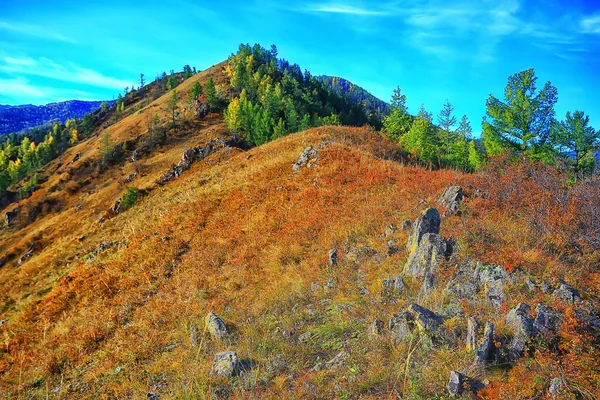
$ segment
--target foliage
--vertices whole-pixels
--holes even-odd
[[[122,198],[121,205],[123,210],[126,210],[134,206],[138,200],[139,195],[139,191],[136,187],[130,186],[131,187],[127,187],[126,191]]]
[[[171,115],[172,122],[172,126],[175,130],[177,129],[176,122],[177,113],[178,109],[178,105],[180,98],[178,94],[176,89],[173,89],[173,90],[169,99],[167,103],[167,108],[169,112]]]
[[[595,154],[600,148],[600,131],[596,131],[593,127],[589,126],[589,116],[585,115],[583,111],[576,111],[572,114],[567,112],[565,121],[556,121],[551,132],[551,143],[556,146],[559,152],[564,155],[576,174],[583,172],[592,172],[595,164]]]

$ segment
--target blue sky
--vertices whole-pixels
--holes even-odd
[[[416,113],[421,104],[436,115],[447,97],[454,105],[458,115],[468,114],[476,131],[485,112],[485,100],[490,93],[501,98],[508,75],[530,67],[536,68],[539,88],[548,80],[558,88],[557,116],[562,117],[566,111],[580,109],[590,115],[592,125],[600,130],[600,103],[597,99],[600,86],[600,1],[459,0],[377,1],[280,1],[268,0],[226,1],[73,1],[1,0],[0,5],[0,104],[39,104],[70,99],[112,99],[127,86],[137,83],[141,72],[150,80],[163,71],[179,70],[187,63],[201,70],[225,59],[242,43],[276,44],[281,56],[316,74],[339,75],[365,88],[384,100],[389,100],[392,91],[398,84],[407,96],[410,111]]]

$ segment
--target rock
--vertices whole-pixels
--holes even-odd
[[[421,277],[436,271],[437,263],[445,259],[446,251],[446,242],[443,236],[433,233],[425,233],[422,237],[416,249],[410,254],[407,262],[404,268],[404,273],[416,277]]]
[[[26,261],[31,257],[38,246],[37,247],[35,243],[32,244],[31,243],[26,252],[24,252],[18,260],[16,265],[20,265]]]
[[[476,319],[470,316],[467,320],[467,330],[466,347],[467,351],[475,351],[477,347],[476,343],[477,343],[476,333],[479,325]]]
[[[387,243],[387,250],[386,252],[387,256],[391,256],[397,253],[398,252],[398,248],[396,246],[396,242],[393,240],[389,240]]]
[[[552,335],[556,333],[560,327],[561,323],[561,315],[552,308],[542,303],[537,303],[536,310],[537,314],[535,319],[533,323],[535,329],[545,335]]]
[[[288,364],[283,354],[278,354],[268,360],[267,371],[272,374],[278,374],[283,372],[287,370],[288,368]]]
[[[133,172],[126,177],[125,182],[126,183],[131,183],[137,177],[137,173],[135,172]]]
[[[393,315],[390,319],[388,323],[388,329],[390,332],[393,339],[394,337],[396,344],[404,340],[412,333],[412,329],[409,325],[409,321],[411,321],[412,317],[408,311],[404,311]]]
[[[427,272],[424,277],[422,283],[420,290],[420,295],[423,297],[429,295],[437,286],[438,280],[437,275],[434,274],[430,272]]]
[[[240,365],[240,361],[235,351],[228,351],[215,354],[213,363],[210,371],[211,375],[216,376],[233,377],[239,373]]]
[[[566,383],[564,379],[560,377],[556,377],[551,380],[549,390],[550,395],[554,398],[561,396],[564,392],[563,388],[566,387]]]
[[[412,302],[407,309],[398,314],[394,314],[388,323],[388,328],[397,343],[405,339],[416,330],[423,332],[433,337],[439,337],[441,332],[440,328],[443,322],[443,318],[432,311]]]
[[[411,253],[415,251],[424,235],[428,233],[439,234],[441,219],[439,212],[434,208],[429,208],[420,216],[415,220],[414,227],[407,243],[407,250]]]
[[[409,232],[412,228],[412,222],[409,220],[405,220],[402,224],[401,228],[403,232]]]
[[[529,290],[531,292],[535,291],[536,287],[535,283],[529,278],[528,277],[525,281],[525,283]]]
[[[1,327],[9,321],[8,319],[2,319],[4,320],[0,320],[0,327]]]
[[[306,332],[298,336],[298,341],[301,343],[307,343],[311,340],[312,336],[312,333],[308,332]]]
[[[421,329],[431,333],[437,332],[437,331],[443,322],[443,318],[432,311],[421,306],[415,303],[409,304],[408,311],[414,315],[414,319],[417,326]]]
[[[330,278],[324,286],[325,289],[330,290],[335,290],[337,287],[337,285],[334,279],[332,278]]]
[[[327,263],[329,267],[331,267],[337,265],[338,259],[338,250],[334,248],[328,251],[328,261]]]
[[[223,320],[215,314],[213,312],[209,312],[205,319],[206,328],[212,336],[214,338],[218,340],[224,339],[228,337],[230,333]]]
[[[562,281],[560,287],[553,291],[552,296],[560,300],[565,301],[569,303],[574,303],[582,299],[581,298],[578,291],[574,289],[569,285]]]
[[[384,278],[382,281],[382,285],[380,293],[380,297],[384,300],[390,300],[398,297],[405,289],[405,285],[403,280],[401,276],[396,276],[394,277]]]
[[[493,354],[494,344],[493,334],[494,336],[494,325],[488,321],[485,326],[484,331],[483,338],[477,349],[476,356],[476,360],[480,363],[484,363],[491,359]]]
[[[317,282],[313,281],[312,283],[311,281],[311,291],[317,291],[321,289],[321,285]]]
[[[475,270],[475,278],[479,285],[484,287],[486,291],[485,296],[495,307],[500,307],[502,303],[507,299],[504,290],[504,284],[508,282],[510,278],[510,276],[506,270],[502,266],[484,265],[478,263],[478,264]]]
[[[297,160],[292,166],[293,172],[298,172],[303,166],[309,167],[313,166],[317,159],[318,151],[312,146],[308,146],[300,155]]]
[[[341,351],[341,352],[337,354],[334,358],[329,361],[325,362],[320,362],[311,370],[315,371],[319,371],[327,369],[328,370],[336,370],[341,368],[349,358],[349,354],[345,351]]]
[[[208,115],[210,111],[210,107],[206,104],[205,104],[198,100],[196,100],[194,111],[194,117],[197,119],[202,119]]]
[[[20,209],[18,208],[11,211],[9,211],[5,213],[4,217],[4,221],[6,226],[11,226],[16,223],[19,217],[20,213]]]
[[[386,226],[385,233],[386,236],[390,236],[394,234],[397,230],[397,227],[393,224],[391,224]]]
[[[73,163],[79,160],[81,156],[81,153],[77,152],[79,153],[76,153],[76,154],[72,160],[71,163]]]
[[[529,317],[530,306],[524,303],[519,303],[515,308],[511,309],[505,318],[506,325],[512,333],[513,335],[510,345],[511,359],[515,359],[521,356],[526,349],[529,339],[534,336],[537,332],[533,322],[533,319]]]
[[[464,388],[463,388],[465,377],[462,373],[455,371],[451,371],[449,381],[447,385],[447,388],[451,396],[454,397],[460,396],[463,392]]]
[[[119,198],[115,203],[113,207],[109,210],[112,214],[117,215],[120,213],[121,209],[122,198]]]
[[[545,293],[549,293],[552,289],[551,285],[547,282],[544,281],[540,286],[541,291],[545,294]]]
[[[378,337],[381,336],[383,329],[384,325],[383,321],[379,319],[375,319],[369,326],[368,331],[368,336],[372,338]]]
[[[439,200],[443,207],[447,210],[445,214],[450,215],[456,214],[459,210],[460,202],[464,199],[463,190],[460,186],[450,186],[445,189]]]

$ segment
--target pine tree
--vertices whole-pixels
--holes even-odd
[[[171,96],[168,101],[167,104],[168,111],[170,112],[172,119],[172,126],[176,132],[176,129],[177,131],[176,120],[178,107],[178,103],[180,99],[176,90],[175,88],[172,92]]]

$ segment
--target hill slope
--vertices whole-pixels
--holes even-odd
[[[0,393],[5,397],[110,398],[332,398],[387,398],[401,393],[404,398],[444,397],[451,369],[467,376],[465,392],[489,398],[545,397],[553,381],[567,395],[591,397],[599,391],[597,319],[600,278],[597,266],[598,227],[588,218],[599,195],[595,185],[568,192],[551,168],[528,164],[514,166],[500,163],[481,173],[469,175],[449,170],[432,171],[402,163],[395,145],[370,128],[319,127],[287,136],[249,150],[240,149],[218,113],[199,120],[186,110],[164,144],[130,158],[150,132],[146,128],[154,115],[168,119],[169,92],[141,109],[133,103],[123,119],[105,128],[114,144],[129,143],[124,161],[98,168],[103,138],[99,135],[81,142],[44,168],[49,178],[35,193],[2,212],[18,211],[16,220],[0,231],[0,291],[2,295],[0,365]],[[442,212],[440,232],[446,239],[427,233],[427,238],[455,249],[447,261],[445,252],[438,253],[431,276],[411,276],[404,267],[411,254],[404,246],[412,232],[408,224],[433,205]],[[534,308],[539,301],[553,308],[537,326],[543,327],[561,317],[558,335],[523,337],[535,313],[527,309],[516,318],[507,318],[520,301]],[[241,358],[234,377],[212,376],[211,369],[216,352],[232,350]],[[176,88],[181,94],[212,76],[216,84],[226,82],[222,63],[183,82]],[[446,187],[461,184],[466,196],[454,214],[436,201]],[[465,347],[470,317],[479,321],[473,330],[478,349],[488,343],[487,360],[476,362],[477,350]],[[204,324],[210,310],[223,319],[229,334],[218,340]],[[129,186],[137,187],[140,199],[131,209],[110,212]],[[566,301],[560,279],[578,288],[580,297]],[[529,343],[522,357],[508,358],[520,343]],[[487,322],[496,325],[491,337],[483,330]]]
[[[25,129],[47,124],[57,120],[63,123],[68,119],[75,118],[81,118],[87,113],[92,112],[100,107],[103,101],[92,101],[70,100],[65,102],[51,103],[41,106],[27,105],[9,106],[0,105],[0,135],[8,133],[19,132]]]

